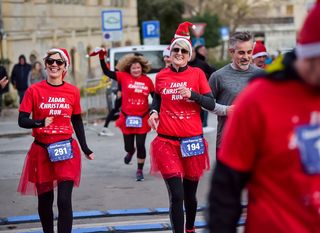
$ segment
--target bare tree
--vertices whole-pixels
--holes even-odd
[[[229,27],[231,33],[235,31],[240,24],[248,17],[256,16],[255,13],[256,9],[264,9],[265,13],[272,6],[273,2],[275,2],[278,0],[258,0],[260,1],[254,0],[201,0],[195,1],[189,0],[185,0],[185,2],[188,7],[189,11],[185,13],[192,15],[197,14],[202,14],[205,12],[209,12],[218,16],[221,23]]]

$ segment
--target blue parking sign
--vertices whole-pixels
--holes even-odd
[[[160,36],[160,22],[158,21],[144,21],[142,24],[143,39],[144,38],[159,38]]]

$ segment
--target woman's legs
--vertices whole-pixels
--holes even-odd
[[[38,212],[44,233],[54,233],[54,216],[52,207],[53,207],[54,194],[52,189],[52,191],[46,192],[39,195],[38,196]]]
[[[198,185],[198,181],[194,181],[186,179],[183,179],[184,200],[184,204],[186,213],[186,230],[191,230],[194,228],[194,224],[197,210],[197,201],[196,194]]]
[[[146,156],[146,147],[145,149],[146,134],[136,134],[136,138],[137,154],[137,168],[136,179],[137,181],[141,181],[144,180],[143,171],[142,173],[144,165]]]
[[[61,181],[58,185],[58,198],[57,202],[58,210],[58,233],[71,233],[72,229],[73,216],[72,209],[72,193],[74,182],[72,181]]]
[[[124,162],[125,164],[129,164],[131,160],[134,153],[135,153],[134,142],[134,134],[123,134],[124,142],[124,147],[127,154],[124,158]]]
[[[166,179],[164,180],[166,184],[168,192],[170,203],[170,212],[169,214],[172,227],[174,233],[183,233],[184,231],[184,218],[183,205],[184,195],[182,179],[179,177],[171,177],[173,178]]]

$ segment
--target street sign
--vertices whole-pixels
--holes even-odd
[[[227,41],[229,38],[229,28],[227,27],[221,27],[220,30],[220,34],[223,41]]]
[[[122,32],[123,28],[122,23],[122,11],[120,10],[102,10],[101,13],[102,26],[103,38],[107,40],[113,41],[117,41],[121,40],[122,36]]]
[[[151,45],[160,44],[160,22],[158,21],[145,21],[143,22],[142,23],[142,29],[143,41],[145,45]]]
[[[207,24],[205,23],[193,23],[195,26],[195,28],[192,28],[193,33],[197,39],[198,38],[199,38],[204,34],[205,28]]]
[[[205,39],[202,37],[198,38],[192,38],[192,46],[195,47],[199,45],[204,45],[205,47]]]

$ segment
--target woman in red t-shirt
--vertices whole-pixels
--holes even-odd
[[[119,118],[116,122],[116,126],[120,128],[123,134],[124,142],[124,148],[127,153],[124,159],[124,164],[129,164],[131,161],[136,149],[134,145],[136,139],[137,153],[137,163],[136,180],[140,181],[144,180],[143,169],[146,156],[146,152],[145,143],[147,134],[151,129],[148,124],[148,115],[149,111],[148,98],[149,94],[153,96],[154,90],[154,86],[151,79],[145,74],[150,70],[150,66],[147,60],[142,55],[130,54],[126,55],[120,59],[116,67],[118,71],[114,72],[109,70],[106,65],[104,58],[106,53],[105,49],[101,48],[90,55],[95,55],[99,54],[100,62],[103,73],[110,78],[116,80],[122,88],[122,103],[121,112]]]
[[[185,229],[187,233],[195,233],[194,224],[197,207],[196,193],[199,179],[202,175],[204,170],[209,169],[209,159],[208,155],[207,144],[203,136],[202,126],[200,114],[201,106],[211,111],[215,106],[215,102],[205,75],[203,71],[195,67],[189,67],[187,64],[191,57],[192,47],[188,37],[183,33],[188,32],[188,26],[191,24],[187,22],[179,25],[176,35],[170,46],[171,66],[167,67],[160,71],[156,77],[155,93],[149,120],[150,126],[157,131],[158,135],[153,141],[151,145],[151,173],[155,173],[160,172],[166,184],[168,190],[170,201],[170,219],[175,233],[180,233],[184,232],[184,219],[183,204],[184,202],[186,213],[186,222]]]
[[[38,211],[43,229],[44,233],[49,233],[54,232],[53,219],[54,219],[53,210],[54,187],[58,186],[57,203],[59,215],[58,220],[58,232],[71,232],[73,216],[72,211],[72,203],[71,199],[73,187],[79,186],[81,171],[81,153],[77,141],[72,139],[73,129],[74,129],[82,150],[88,159],[94,159],[94,153],[87,147],[81,115],[80,98],[80,92],[78,88],[64,81],[64,77],[70,64],[70,58],[66,49],[62,48],[55,48],[48,51],[44,60],[47,73],[47,79],[30,86],[27,90],[19,109],[19,126],[25,128],[32,128],[32,133],[34,140],[26,158],[18,189],[21,194],[33,194],[38,196]]]

